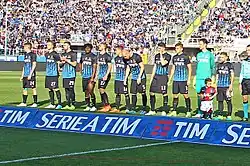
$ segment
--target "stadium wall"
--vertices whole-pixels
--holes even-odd
[[[21,62],[1,62],[0,60],[0,71],[20,71],[21,73],[23,63]],[[236,76],[238,77],[240,73],[240,69],[241,67],[240,63],[234,63],[235,73]],[[37,67],[37,71],[45,71],[45,65],[47,64],[43,63],[38,63]],[[153,65],[147,65],[146,63],[145,68],[147,74],[151,74],[152,73]],[[192,75],[195,75],[195,70],[196,66],[194,63],[192,66],[193,70]],[[171,64],[169,69],[170,70],[171,68]],[[80,70],[78,69],[77,69],[78,71]]]

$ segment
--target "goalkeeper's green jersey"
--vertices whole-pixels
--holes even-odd
[[[196,69],[196,79],[202,79],[211,78],[215,73],[215,58],[214,54],[207,50],[205,52],[201,52],[197,54],[196,60],[197,64]]]

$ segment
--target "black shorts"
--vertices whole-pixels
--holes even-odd
[[[31,77],[31,80],[28,80],[28,77],[23,77],[23,88],[36,88],[36,77]]]
[[[128,94],[128,89],[127,84],[125,87],[124,82],[125,81],[121,81],[115,80],[115,83],[114,90],[116,94]]]
[[[141,84],[137,84],[137,80],[132,80],[131,83],[130,92],[131,94],[144,93],[146,92],[146,79],[142,79],[141,82]]]
[[[98,89],[106,89],[107,86],[111,78],[111,75],[109,75],[107,79],[107,80],[104,81],[103,79],[99,79],[98,82]]]
[[[217,90],[217,101],[222,101],[230,99],[227,97],[227,93],[228,87],[218,87]]]
[[[187,81],[173,81],[172,92],[174,94],[180,94],[178,93],[183,94],[188,94],[188,88]]]
[[[74,88],[75,84],[75,78],[63,78],[63,88]]]
[[[45,81],[45,88],[52,89],[57,89],[59,87],[58,82],[58,76],[46,76]]]
[[[167,87],[168,81],[168,76],[161,76],[157,75],[153,78],[150,88],[150,92],[163,94],[167,94],[168,86]]]
[[[241,84],[242,86],[242,95],[250,95],[250,79],[243,79]]]
[[[84,93],[87,89],[88,87],[89,82],[90,84],[90,79],[92,78],[82,78],[82,89]]]

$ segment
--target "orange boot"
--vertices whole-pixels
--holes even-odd
[[[109,112],[111,110],[111,106],[109,105],[107,105],[103,107],[99,112]]]

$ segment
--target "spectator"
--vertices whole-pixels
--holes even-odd
[[[108,44],[112,47],[117,44],[131,45],[136,43],[140,46],[147,47],[151,46],[164,38],[164,32],[171,30],[176,25],[181,27],[185,26],[195,19],[197,15],[196,9],[198,5],[198,0],[155,0],[151,2],[144,0],[134,2],[132,1],[111,2],[97,1],[93,4],[88,1],[78,0],[79,1],[70,0],[60,0],[26,1],[16,0],[13,1],[8,14],[8,31],[11,31],[8,41],[8,47],[12,48],[21,47],[25,40],[33,43],[36,42],[42,49],[46,40],[53,40],[58,41],[61,39],[69,39],[73,42],[88,42],[92,41],[93,44],[108,40]],[[0,4],[1,11],[0,16],[0,30],[5,28],[4,22],[5,16],[4,9],[6,5],[5,1]]]
[[[210,39],[210,42],[219,42],[223,40],[229,43],[231,43],[232,42],[234,38],[249,38],[250,36],[250,12],[249,14],[250,6],[250,1],[248,0],[225,0],[223,5],[219,8],[215,8],[210,14],[208,20],[203,22],[201,26],[199,28],[197,32],[192,35],[192,38],[201,38],[205,37]]]

